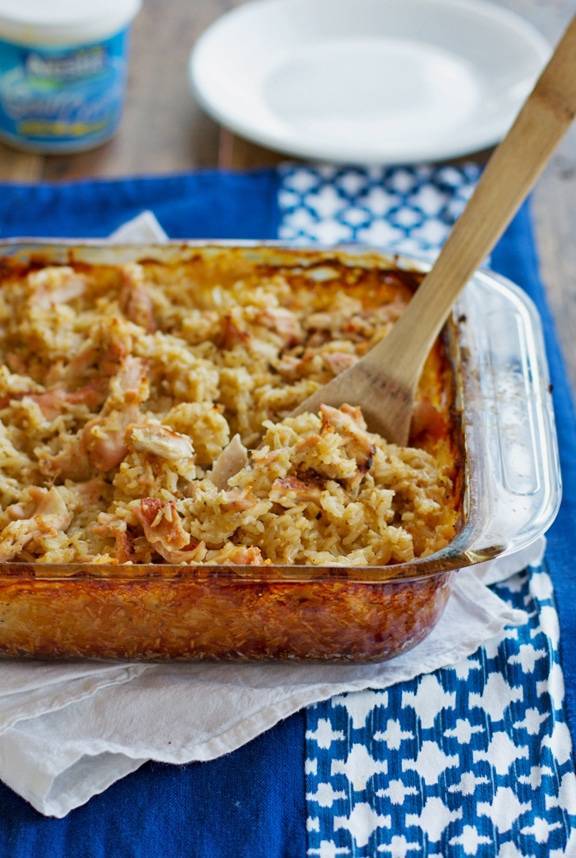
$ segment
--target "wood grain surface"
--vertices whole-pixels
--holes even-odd
[[[114,140],[95,151],[75,156],[42,156],[18,153],[0,145],[0,180],[29,181],[43,180],[56,181],[95,176],[116,176],[175,172],[218,166],[237,169],[278,163],[280,156],[242,140],[217,127],[192,100],[188,86],[187,65],[190,50],[197,37],[214,19],[245,0],[144,0],[143,8],[134,25],[127,104],[121,128]],[[572,382],[576,390],[576,167],[576,129],[572,129],[542,177],[534,194],[534,215],[543,276],[557,323]],[[554,44],[574,11],[574,0],[495,0],[500,5],[515,10],[532,23]],[[475,156],[482,161],[486,153]]]

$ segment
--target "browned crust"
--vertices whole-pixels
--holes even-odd
[[[113,659],[233,659],[244,660],[285,659],[347,661],[384,661],[417,644],[428,634],[442,612],[449,595],[451,573],[443,573],[435,577],[407,583],[353,584],[343,581],[308,583],[233,582],[220,580],[135,581],[74,580],[58,581],[11,580],[0,578],[0,653],[11,656],[54,657],[83,657]]]

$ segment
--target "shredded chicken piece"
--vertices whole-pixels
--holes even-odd
[[[47,489],[33,486],[30,490],[30,497],[36,505],[32,515],[25,518],[21,518],[22,507],[12,511],[19,517],[7,524],[0,535],[0,562],[5,562],[18,555],[29,542],[35,539],[54,534],[60,530],[64,530],[71,524],[73,513],[68,508],[61,494],[57,488]]]
[[[192,539],[185,548],[178,550],[165,549],[161,555],[170,563],[179,564],[184,563],[191,564],[204,561],[207,551],[205,542]]]
[[[91,466],[82,442],[82,435],[78,436],[69,436],[62,440],[62,448],[56,455],[39,455],[39,464],[41,472],[52,479],[61,478],[77,481],[85,481],[89,479],[91,474]]]
[[[133,541],[128,533],[126,521],[120,519],[115,515],[107,513],[100,513],[97,523],[93,525],[92,530],[96,535],[113,538],[115,542],[115,552],[116,560],[120,563],[128,562],[134,559],[134,550]]]
[[[259,313],[256,318],[258,323],[280,335],[287,345],[293,345],[301,341],[303,337],[302,327],[296,315],[290,310],[283,308],[267,308]]]
[[[110,383],[110,392],[101,414],[87,423],[81,434],[81,446],[94,466],[102,471],[108,471],[118,466],[129,452],[126,435],[126,431],[130,425],[138,423],[142,418],[138,405],[149,395],[149,389],[144,362],[140,359],[128,355],[123,361],[119,371]]]
[[[128,429],[127,434],[128,443],[133,449],[146,454],[151,454],[170,461],[177,461],[192,458],[195,452],[192,440],[187,436],[176,432],[159,424],[139,424]]]
[[[345,433],[362,442],[367,446],[371,445],[365,422],[360,408],[344,404],[337,408],[321,403],[319,411],[323,427],[331,427],[337,431]]]
[[[281,359],[274,363],[274,368],[283,377],[291,380],[297,378],[300,374],[303,362],[303,359],[300,358],[293,355],[283,355]]]
[[[83,404],[92,409],[98,409],[106,397],[106,384],[104,380],[96,379],[77,389],[77,390],[65,392],[64,401],[70,405]]]
[[[146,538],[155,551],[167,560],[174,563],[185,562],[194,562],[196,555],[201,553],[205,548],[204,543],[193,540],[183,527],[176,505],[173,501],[166,502],[156,498],[147,497],[141,500],[138,516]]]
[[[93,465],[101,471],[108,471],[118,466],[123,460],[129,451],[126,441],[126,431],[129,425],[138,421],[140,415],[137,405],[130,405],[123,411],[112,411],[103,417],[98,417],[88,422],[82,433],[82,446],[87,453]]]
[[[107,320],[101,334],[103,353],[101,363],[102,371],[108,375],[112,375],[117,372],[118,367],[131,352],[133,345],[133,338],[130,324],[123,319],[114,317],[114,318]]]
[[[51,420],[58,416],[62,411],[66,399],[66,395],[65,391],[57,390],[50,390],[40,394],[30,394],[27,396],[39,406],[42,413],[46,419]]]
[[[65,375],[67,380],[76,380],[84,377],[86,371],[96,363],[101,354],[101,349],[99,345],[95,343],[90,339],[77,353],[70,361],[66,369]]]
[[[360,408],[344,404],[338,409],[322,404],[319,410],[323,428],[330,427],[341,433],[349,436],[355,443],[358,453],[357,459],[359,466],[366,468],[370,466],[375,450],[373,441],[369,434]]]
[[[306,321],[306,327],[310,330],[325,330],[330,331],[335,325],[335,317],[329,313],[325,312],[317,312],[309,315]]]
[[[231,550],[223,549],[221,553],[225,555],[225,558],[219,558],[218,553],[212,558],[211,563],[225,562],[226,564],[245,565],[262,565],[264,561],[261,550],[256,546],[236,546]]]
[[[292,355],[284,355],[282,359],[276,364],[276,368],[281,375],[292,380],[305,377],[311,371],[318,353],[315,349],[310,349],[306,348],[300,358]]]
[[[113,317],[98,325],[91,333],[90,339],[70,361],[66,369],[63,381],[67,383],[74,383],[83,379],[88,371],[93,368],[98,371],[98,376],[103,379],[116,374],[122,363],[131,352],[132,344],[132,337],[126,322],[119,318]]]
[[[79,505],[83,506],[87,504],[96,504],[101,498],[105,496],[108,486],[104,478],[100,477],[95,477],[84,482],[78,482],[70,489],[75,492],[79,499]]]
[[[246,345],[251,339],[250,334],[239,327],[231,315],[227,314],[221,318],[220,327],[220,331],[217,342],[220,348],[228,350],[233,348],[238,345]]]
[[[222,510],[226,512],[243,512],[253,507],[259,502],[257,498],[246,491],[236,488],[232,488],[225,493],[225,500],[222,504]]]
[[[100,407],[106,396],[106,386],[102,381],[96,380],[74,391],[68,391],[56,388],[40,394],[30,394],[30,398],[37,403],[47,419],[51,420],[61,414],[66,405],[74,405],[83,404],[92,410]]]
[[[190,537],[183,527],[174,501],[162,501],[161,499],[147,497],[141,500],[139,516],[147,539],[152,543],[162,542],[170,548],[182,548],[189,543]]]
[[[246,466],[248,459],[248,452],[241,440],[239,434],[235,434],[227,446],[221,453],[215,462],[209,477],[210,479],[218,489],[224,489],[232,477]]]
[[[144,272],[142,266],[137,263],[130,263],[122,266],[122,276],[123,284],[120,299],[121,308],[129,320],[143,328],[149,333],[156,332],[157,327],[152,299],[144,283]]]
[[[50,526],[57,529],[67,527],[71,518],[71,514],[61,494],[56,488],[46,489],[38,487],[31,487],[30,494],[32,500],[36,503],[35,516],[50,517]]]
[[[123,359],[116,375],[112,379],[110,383],[110,391],[107,403],[108,408],[119,405],[141,403],[148,398],[150,390],[146,367],[144,362],[140,358],[129,355]]]
[[[32,392],[22,392],[14,393],[0,399],[0,407],[4,407],[11,402],[28,398],[37,404],[47,420],[53,420],[63,412],[67,405],[71,406],[85,404],[90,410],[100,407],[106,396],[105,385],[102,381],[96,380],[75,391],[70,391],[60,388],[54,388],[40,393]]]
[[[7,517],[14,521],[24,519],[28,517],[25,507],[21,502],[16,502],[6,507],[5,512]]]
[[[51,305],[66,302],[83,294],[86,288],[86,279],[71,267],[67,266],[48,266],[28,275],[28,281],[33,290],[35,306],[45,308]]]

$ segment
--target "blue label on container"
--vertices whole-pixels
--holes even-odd
[[[127,41],[128,31],[125,30],[102,42],[63,48],[18,45],[0,40],[0,133],[13,141],[53,149],[65,149],[82,148],[105,139],[113,133],[120,118],[125,84]]]

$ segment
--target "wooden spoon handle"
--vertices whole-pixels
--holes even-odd
[[[566,132],[576,113],[576,16],[571,22],[547,65],[505,139],[495,151],[484,171],[474,193],[453,229],[434,266],[421,285],[406,311],[382,344],[388,355],[395,339],[402,345],[398,353],[399,366],[395,366],[395,377],[410,382],[421,370],[424,362],[461,289],[490,251],[535,182],[561,137]]]

